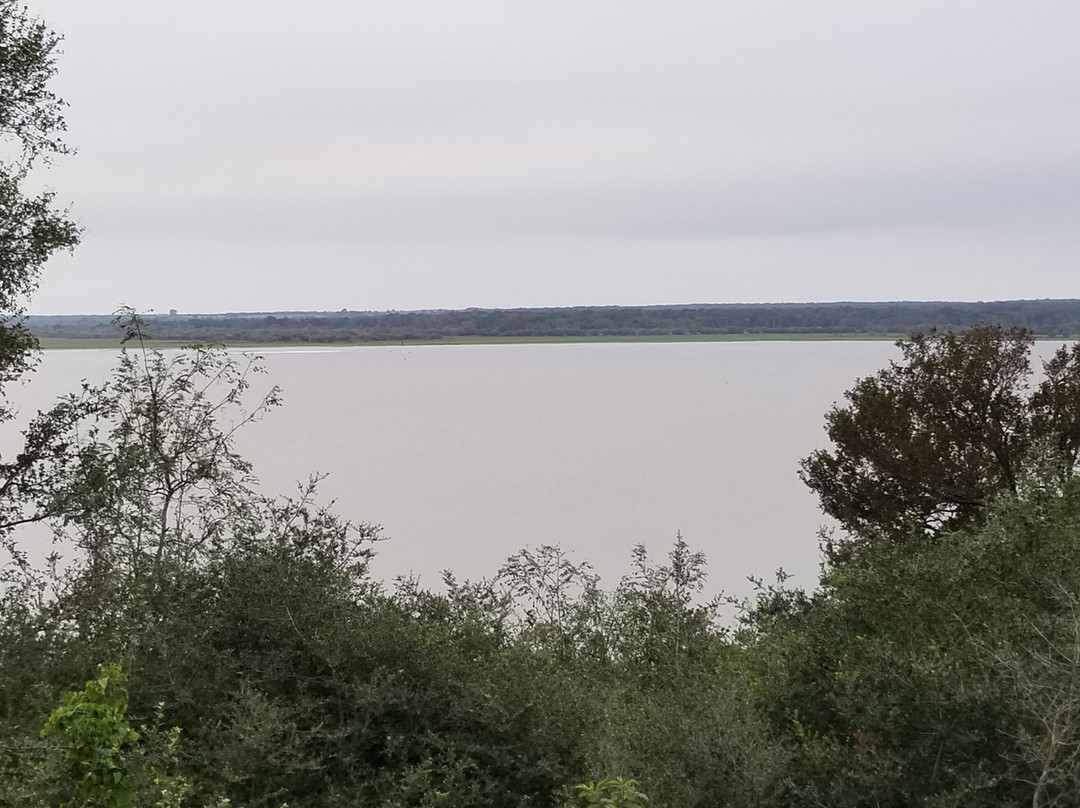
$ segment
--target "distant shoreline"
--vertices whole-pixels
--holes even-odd
[[[1024,328],[1041,337],[1069,339],[1080,333],[1080,300],[1022,300],[975,303],[919,302],[804,304],[707,304],[676,306],[623,306],[519,309],[466,309],[462,310],[295,312],[207,315],[175,313],[143,315],[144,333],[166,345],[206,343],[234,346],[501,344],[612,342],[686,342],[788,340],[886,340],[933,329],[958,332],[982,323]],[[119,334],[112,315],[30,315],[25,323],[46,347],[106,347],[117,344]]]
[[[293,341],[241,342],[210,343],[223,345],[228,348],[324,348],[465,345],[570,344],[595,343],[667,343],[811,341],[893,341],[906,335],[836,334],[821,334],[758,333],[752,334],[668,335],[553,336],[549,337],[462,337],[439,339],[393,340],[379,340],[339,342]],[[117,349],[122,348],[119,339],[99,338],[46,338],[39,339],[42,350]],[[148,348],[178,348],[200,343],[181,340],[151,340],[144,343]]]

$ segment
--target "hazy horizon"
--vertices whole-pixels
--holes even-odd
[[[165,311],[458,309],[781,301],[989,300],[1069,297],[1076,293],[1080,254],[1080,48],[1080,4],[1064,0],[868,3],[852,0],[815,3],[678,0],[674,3],[462,0],[454,5],[314,0],[303,7],[267,0],[165,6],[136,1],[29,0],[30,9],[65,36],[55,88],[69,103],[67,141],[79,151],[40,176],[87,231],[75,254],[50,260],[30,309],[37,312],[111,311],[121,305]]]
[[[628,304],[573,304],[562,306],[467,306],[458,308],[434,307],[411,309],[254,309],[223,311],[176,311],[176,316],[213,316],[267,314],[331,314],[343,312],[357,314],[395,312],[401,313],[480,310],[493,311],[541,309],[622,308],[647,308],[651,307],[678,308],[737,306],[806,306],[920,304],[988,304],[1026,302],[1080,302],[1080,298],[1014,298],[1001,300],[844,300],[822,301],[742,301]],[[30,317],[65,317],[90,316],[103,317],[116,315],[115,310],[111,312],[29,312]],[[171,311],[148,310],[139,313],[143,315],[171,315]]]

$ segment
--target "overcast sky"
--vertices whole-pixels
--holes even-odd
[[[50,261],[30,310],[40,313],[109,312],[121,304],[160,311],[395,309],[705,302],[1080,297],[1080,3],[1075,0],[737,0],[425,0],[186,0],[27,0],[65,38],[56,87],[68,102],[69,140],[79,154],[62,160],[44,178],[87,230],[80,249]]]

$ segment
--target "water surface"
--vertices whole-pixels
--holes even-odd
[[[765,342],[552,344],[286,349],[265,350],[266,384],[280,384],[286,404],[240,434],[240,449],[253,461],[267,493],[290,492],[312,472],[328,473],[321,490],[349,518],[381,524],[389,539],[380,546],[374,572],[387,578],[412,571],[434,585],[442,568],[473,578],[493,574],[503,559],[521,547],[558,543],[612,580],[626,569],[631,547],[642,542],[661,558],[678,532],[710,558],[710,591],[747,592],[746,575],[769,577],[780,566],[811,587],[819,564],[815,532],[826,521],[796,474],[799,459],[825,443],[822,415],[858,377],[872,373],[898,354],[889,342]],[[49,351],[32,383],[12,391],[25,413],[76,386],[81,377],[100,382],[115,360],[110,351]]]

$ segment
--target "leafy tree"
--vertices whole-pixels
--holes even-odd
[[[136,636],[170,577],[183,570],[195,568],[265,530],[268,504],[253,488],[250,465],[237,454],[233,445],[236,431],[279,403],[276,387],[261,395],[249,410],[243,400],[259,367],[253,359],[239,359],[218,348],[200,346],[167,355],[142,348],[124,349],[112,377],[102,387],[86,387],[34,421],[30,429],[46,432],[61,449],[35,465],[34,476],[34,510],[48,516],[60,545],[73,551],[59,583],[60,606],[81,626],[83,639],[96,636],[126,643]],[[121,654],[120,647],[97,648],[98,656]]]
[[[16,0],[0,0],[0,422],[9,421],[13,414],[3,395],[4,386],[25,374],[33,365],[37,341],[25,325],[24,312],[28,298],[36,288],[42,264],[56,251],[75,247],[80,230],[56,204],[53,191],[30,191],[29,185],[40,186],[40,176],[30,176],[69,150],[60,137],[64,129],[63,102],[50,90],[60,38]],[[0,691],[0,719],[26,715],[34,688],[40,680],[44,658],[39,652],[48,641],[38,618],[47,576],[32,569],[26,554],[12,538],[12,529],[22,523],[44,519],[45,513],[33,506],[28,490],[37,488],[41,461],[64,453],[56,438],[61,417],[58,412],[57,420],[28,431],[22,450],[0,459],[0,665],[4,686]]]
[[[24,188],[33,165],[69,150],[60,137],[65,127],[62,115],[63,103],[48,87],[54,75],[59,37],[41,22],[30,16],[17,0],[0,0],[0,151],[8,159],[0,161],[0,385],[17,378],[30,367],[30,355],[38,344],[23,322],[25,300],[35,290],[42,264],[54,251],[73,248],[79,239],[78,227],[54,206],[54,194],[50,190],[28,196]]]
[[[59,37],[15,0],[0,0],[0,422],[8,420],[14,415],[3,397],[3,386],[23,376],[33,365],[37,340],[25,325],[24,314],[27,299],[36,288],[43,263],[56,251],[75,247],[80,231],[63,210],[56,209],[53,191],[29,192],[25,190],[35,165],[48,163],[51,157],[69,152],[60,136],[64,129],[63,103],[48,87],[54,75]],[[13,458],[0,458],[0,564],[6,555],[18,566],[26,561],[9,539],[12,526],[45,518],[42,512],[26,508],[23,489],[33,487],[38,462],[59,452],[49,427],[29,433],[23,449]]]
[[[982,325],[963,334],[931,332],[918,334],[896,342],[904,357],[873,376],[861,379],[846,394],[848,405],[834,406],[826,416],[826,429],[835,449],[816,451],[801,462],[801,479],[819,495],[822,508],[855,537],[900,539],[910,535],[958,527],[981,517],[989,500],[1003,492],[1015,494],[1034,471],[1052,466],[1060,479],[1073,474],[1080,441],[1080,355],[1062,347],[1045,366],[1046,378],[1029,394],[1032,370],[1029,356],[1034,337],[1026,330]]]
[[[1080,461],[1080,341],[1070,348],[1063,346],[1047,361],[1043,364],[1044,378],[1031,398],[1034,431],[1050,444],[1045,447],[1050,457],[1051,469],[1061,476],[1068,476]]]
[[[599,592],[598,588],[599,576],[593,573],[589,563],[573,563],[561,547],[549,545],[543,545],[536,549],[525,548],[509,557],[498,573],[497,584],[505,589],[507,601],[517,607],[512,612],[515,618],[516,638],[519,643],[568,659],[580,654],[596,635],[599,612],[589,606],[598,606]]]
[[[276,387],[245,403],[258,364],[206,345],[167,354],[125,348],[113,377],[100,387],[88,387],[38,418],[62,452],[35,466],[37,508],[48,516],[70,557],[63,564],[37,571],[29,562],[13,565],[1,601],[0,636],[12,642],[0,649],[0,679],[22,691],[10,693],[9,722],[13,749],[28,712],[17,706],[33,693],[30,711],[42,703],[37,693],[81,677],[100,658],[119,659],[135,677],[130,699],[134,716],[148,716],[164,701],[171,719],[194,742],[185,755],[198,801],[212,798],[215,784],[251,805],[280,806],[279,794],[320,793],[323,781],[310,761],[334,759],[347,714],[339,709],[356,693],[342,675],[342,651],[366,589],[366,570],[377,528],[347,523],[315,503],[315,481],[294,498],[269,498],[257,492],[249,464],[234,450],[235,432],[278,403]]]

